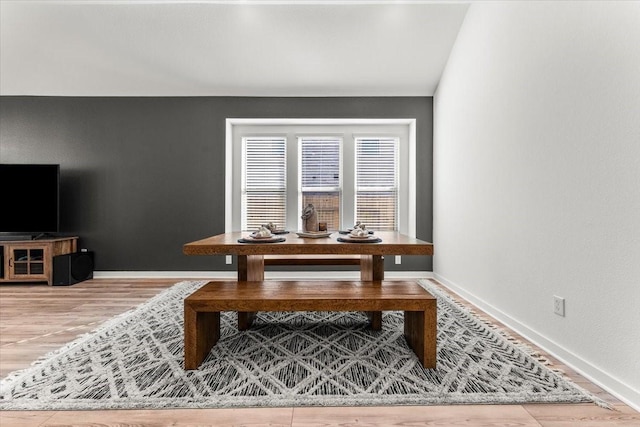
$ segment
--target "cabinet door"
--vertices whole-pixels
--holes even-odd
[[[47,261],[49,257],[49,250],[48,246],[11,246],[9,253],[9,259],[7,275],[7,279],[16,279],[48,280]]]

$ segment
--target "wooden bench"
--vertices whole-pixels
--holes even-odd
[[[365,311],[404,310],[404,333],[408,343],[418,357],[421,364],[426,368],[436,368],[436,299],[416,282],[408,281],[274,281],[211,281],[185,299],[184,304],[184,334],[185,356],[184,365],[187,370],[197,369],[220,338],[220,312],[225,311],[254,312],[263,311]]]

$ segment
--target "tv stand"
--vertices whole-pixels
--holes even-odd
[[[78,237],[58,237],[54,238],[41,238],[37,240],[6,241],[0,243],[0,284],[7,283],[27,283],[45,282],[49,285],[53,285],[53,257],[77,252]]]
[[[31,236],[31,240],[51,239],[56,239],[56,236],[52,234],[48,233],[41,233],[33,236]]]
[[[33,240],[34,236],[30,235],[0,235],[0,245],[2,245],[2,242],[7,241],[26,241]]]

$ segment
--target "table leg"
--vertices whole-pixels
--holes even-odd
[[[366,281],[380,281],[384,280],[384,257],[381,255],[361,255],[361,280]]]
[[[260,281],[264,280],[264,255],[238,255],[238,281]],[[247,330],[252,324],[256,314],[255,312],[238,312],[238,330]]]
[[[381,282],[384,278],[384,257],[381,255],[361,255],[361,281],[374,281]],[[382,311],[371,311],[366,313],[369,319],[372,330],[382,330]]]

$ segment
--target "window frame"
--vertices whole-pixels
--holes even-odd
[[[225,232],[241,231],[241,200],[242,137],[253,136],[281,136],[285,133],[289,134],[287,145],[287,159],[298,159],[298,137],[303,136],[343,136],[343,157],[341,166],[355,164],[354,154],[346,147],[353,141],[353,151],[356,137],[374,137],[397,136],[397,129],[401,129],[405,137],[400,140],[401,157],[399,161],[402,175],[398,185],[399,198],[398,219],[398,231],[412,237],[416,235],[416,118],[384,119],[263,119],[229,118],[226,120],[225,161]],[[287,223],[301,226],[300,213],[296,197],[287,197]],[[288,161],[287,180],[287,188],[292,188],[296,195],[299,190],[298,165],[293,166]],[[341,176],[343,188],[343,201],[351,199],[347,193],[355,190],[355,178],[350,178],[341,169]],[[344,222],[355,216],[353,203],[342,203],[341,212],[343,226],[349,226]],[[350,128],[353,130],[344,132],[336,131],[336,128]]]

